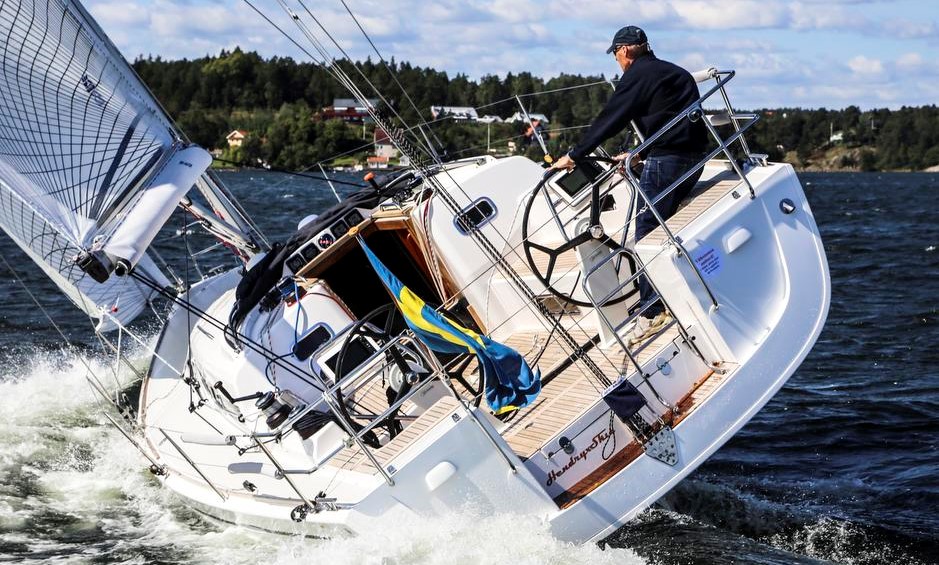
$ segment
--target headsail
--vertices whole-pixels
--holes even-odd
[[[86,11],[73,0],[23,0],[0,3],[0,225],[53,279],[80,308],[103,321],[108,315],[125,324],[142,310],[151,292],[127,278],[108,277],[115,266],[138,266],[162,285],[168,282],[145,256],[146,249],[181,199],[210,163],[210,156],[200,148],[187,145],[152,96]],[[84,258],[81,269],[74,260],[81,254]]]

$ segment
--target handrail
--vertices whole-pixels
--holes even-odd
[[[206,483],[221,499],[223,502],[227,502],[227,497],[213,484],[198,466],[174,440],[170,436],[163,428],[157,428],[165,438]]]
[[[374,361],[384,356],[391,348],[409,345],[408,351],[417,355],[425,365],[435,365],[428,357],[422,345],[411,333],[407,331],[391,339],[368,358],[332,385],[328,385],[317,372],[313,375],[319,380],[323,388],[322,402],[326,404],[340,426],[381,474],[390,487],[395,484],[390,472],[384,468],[367,444],[363,440],[364,435],[383,422],[403,405],[421,391],[436,378],[442,378],[440,371],[428,371],[429,376],[414,384],[410,391],[393,403],[380,414],[371,417],[371,421],[357,431],[338,404],[334,394],[351,384],[353,388],[345,392],[352,394],[379,376],[388,363],[376,366]],[[268,433],[254,434],[255,443],[260,447],[260,443],[256,438],[274,436],[284,436],[292,431],[291,424],[321,404],[315,401],[300,410],[281,425],[279,429]],[[319,463],[324,463],[341,450],[337,450]]]
[[[751,199],[755,198],[755,190],[729,149],[729,144],[744,139],[742,134],[760,118],[755,114],[747,114],[735,115],[723,87],[736,75],[734,70],[729,71],[714,71],[712,75],[718,83],[714,86],[638,146],[626,158],[623,169],[628,180],[645,203],[646,210],[651,213],[666,235],[668,239],[686,259],[699,281],[706,291],[715,310],[719,308],[719,304],[711,288],[681,242],[673,233],[655,207],[656,203],[669,194],[699,170],[703,168],[709,160],[721,152],[725,154],[741,180],[747,184],[751,195]],[[666,133],[686,118],[692,120],[702,119],[709,133],[718,142],[718,148],[712,151],[653,200],[641,189],[639,180],[631,169],[635,158],[651,146]],[[736,130],[726,141],[721,137],[714,126],[709,123],[705,116],[702,103],[719,90],[727,103],[728,112]],[[741,128],[736,120],[748,118],[748,122]],[[752,159],[748,147],[744,146],[748,159]]]
[[[452,385],[445,369],[429,349],[408,330],[392,339],[367,360],[362,363],[348,375],[327,390],[324,395],[329,393],[327,401],[332,409],[332,394],[350,381],[360,378],[362,372],[370,368],[371,361],[377,358],[392,347],[397,347],[405,343],[411,346],[410,352],[418,354],[421,359],[429,368],[428,377],[416,383],[408,393],[394,402],[384,411],[375,417],[365,426],[351,434],[361,449],[365,450],[372,463],[386,478],[390,485],[394,484],[390,476],[371,453],[370,448],[361,442],[362,437],[396,411],[405,403],[431,383],[434,379],[438,379],[443,383],[481,430],[509,467],[514,474],[517,470],[516,465],[478,418],[475,411]],[[346,419],[340,410],[333,409],[334,414],[346,424]],[[366,382],[376,378],[380,371],[374,371],[365,377]]]
[[[611,290],[600,300],[596,301],[587,284],[589,278],[615,257],[631,254],[626,248],[621,247],[597,263],[585,274],[581,283],[585,293],[598,312],[600,307],[644,273],[646,269],[644,265],[626,280],[622,282],[615,288]],[[618,326],[614,326],[608,318],[601,311],[600,319],[609,329],[638,372],[642,375],[642,369],[627,345],[623,341],[619,334],[619,330],[626,324],[635,319],[649,308],[654,300],[650,300],[647,304],[629,316]],[[676,315],[675,321],[683,338],[689,343],[699,358],[706,363],[704,357],[685,327]],[[664,297],[650,277],[645,276],[656,295],[656,300],[661,300],[667,309],[674,312],[669,306]]]
[[[352,439],[359,449],[364,453],[371,463],[382,475],[386,482],[390,486],[394,486],[395,482],[386,469],[381,464],[362,439],[355,431],[351,423],[345,418],[334,397],[324,394],[322,398],[326,403],[335,417],[337,422]],[[318,373],[314,373],[317,379],[325,386],[328,386]]]
[[[286,481],[291,488],[297,495],[307,508],[313,509],[314,506],[307,498],[289,476],[264,443],[265,442],[257,441],[255,443],[275,467],[279,473]]]
[[[462,397],[453,385],[445,369],[439,362],[435,355],[432,354],[425,344],[417,342],[419,347],[423,349],[427,349],[427,356],[433,366],[434,371],[434,375],[441,375],[441,380],[447,387],[450,393],[460,404],[466,412],[479,428],[509,467],[513,474],[517,474],[517,468],[511,457],[507,454],[497,439],[490,434],[488,430],[479,419],[475,407],[470,406],[468,402]],[[480,378],[485,378],[482,374]]]

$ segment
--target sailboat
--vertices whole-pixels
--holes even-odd
[[[793,167],[751,152],[744,135],[760,116],[733,109],[727,87],[735,72],[710,69],[697,73],[703,96],[657,132],[648,132],[632,153],[637,156],[682,120],[702,120],[714,147],[693,169],[703,171],[693,193],[669,219],[658,216],[630,166],[621,166],[601,151],[571,171],[554,171],[522,156],[442,160],[419,134],[373,106],[340,65],[329,69],[364,104],[412,166],[380,179],[304,224],[288,241],[269,243],[225,185],[208,169],[212,156],[186,139],[84,8],[75,0],[18,0],[0,6],[0,227],[95,323],[95,332],[121,356],[125,336],[140,340],[150,353],[136,408],[103,414],[141,454],[143,466],[191,507],[214,519],[273,532],[329,536],[365,534],[399,512],[439,517],[470,504],[486,512],[537,515],[560,540],[600,541],[660,498],[722,446],[774,396],[805,358],[824,325],[830,302],[829,270],[815,220]],[[229,251],[234,267],[182,276],[170,270],[152,244],[177,209]],[[668,323],[636,337],[636,322],[654,301],[668,308]],[[150,343],[135,333],[132,321],[147,311],[162,322],[162,332]],[[659,227],[636,242],[632,225],[645,208],[655,212]],[[640,303],[637,288],[641,276],[655,288],[653,301]],[[294,18],[327,65],[325,44]]]

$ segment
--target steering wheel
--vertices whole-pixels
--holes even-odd
[[[345,374],[343,368],[350,365],[351,361],[347,361],[353,344],[362,339],[369,338],[381,346],[395,337],[405,324],[395,304],[387,304],[375,309],[353,324],[349,331],[337,356],[335,374],[338,382]],[[392,386],[386,391],[389,407],[402,398],[411,390],[415,371],[409,361],[420,362],[417,354],[405,355],[399,347],[391,347],[385,352],[386,360],[397,368],[403,377],[396,391]],[[392,439],[402,430],[402,425],[396,417],[398,409],[391,413],[378,425],[387,429]],[[341,388],[337,388],[335,395],[341,411],[348,421],[357,426],[348,410]],[[373,435],[372,439],[361,438],[367,443],[374,441],[373,447],[378,447],[378,437]],[[354,366],[348,370],[354,370]]]
[[[620,251],[623,247],[606,234],[600,220],[600,214],[612,197],[608,194],[601,198],[599,183],[593,183],[589,208],[577,210],[570,206],[558,208],[558,201],[564,202],[562,196],[548,181],[561,170],[549,169],[532,191],[525,206],[522,221],[522,237],[525,256],[530,270],[551,294],[566,302],[584,307],[594,306],[580,286],[584,273],[584,266],[576,252],[577,248],[589,243],[598,244],[607,247],[611,252]],[[634,280],[631,289],[596,306],[606,306],[620,303],[632,297],[638,290]],[[569,273],[577,273],[569,291],[558,286]],[[637,269],[633,256],[630,252],[626,257],[628,268],[627,277]],[[621,280],[620,274],[624,263],[618,259],[612,262],[617,279]],[[578,233],[572,233],[578,224],[582,224],[587,219],[586,228]],[[574,266],[557,273],[559,262]],[[533,217],[538,218],[536,226],[532,226]]]

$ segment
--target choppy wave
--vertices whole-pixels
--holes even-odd
[[[0,530],[0,560],[12,559],[26,563],[67,562],[256,563],[260,562],[309,564],[312,560],[338,564],[406,564],[451,565],[463,563],[568,564],[640,564],[645,562],[631,550],[564,544],[550,536],[547,526],[538,520],[507,517],[485,518],[470,511],[440,520],[399,519],[365,536],[330,541],[266,534],[204,520],[153,479],[133,447],[99,415],[103,406],[84,377],[91,369],[103,383],[110,377],[110,390],[129,384],[135,375],[126,369],[116,373],[98,358],[61,353],[38,353],[20,360],[19,369],[0,374]]]

